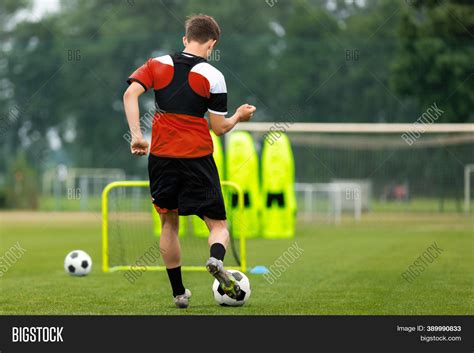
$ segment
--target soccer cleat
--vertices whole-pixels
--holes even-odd
[[[181,295],[176,295],[178,296],[174,297],[174,302],[177,308],[187,308],[189,305],[189,300],[192,294],[190,290],[189,289],[185,289],[185,293]]]
[[[206,267],[209,273],[217,279],[221,287],[225,294],[231,298],[236,299],[240,296],[240,288],[236,280],[231,273],[225,270],[222,261],[217,259],[211,256],[206,263]]]

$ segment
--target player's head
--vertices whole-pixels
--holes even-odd
[[[221,33],[220,28],[218,24],[213,17],[206,15],[201,14],[197,15],[193,15],[188,17],[185,23],[185,35],[183,38],[183,43],[186,47],[191,43],[197,44],[204,47],[207,50],[209,55],[215,45],[218,41]]]

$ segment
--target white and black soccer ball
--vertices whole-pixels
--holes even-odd
[[[92,261],[90,256],[85,252],[81,250],[75,250],[68,253],[64,261],[64,268],[67,273],[73,276],[84,276],[90,273],[92,268]]]
[[[243,273],[239,271],[235,270],[228,270],[234,277],[237,281],[240,287],[241,291],[241,296],[236,299],[231,298],[225,294],[216,278],[214,282],[212,287],[214,298],[219,305],[224,306],[241,306],[245,304],[248,300],[251,293],[251,289],[249,280],[247,276]]]

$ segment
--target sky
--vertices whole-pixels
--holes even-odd
[[[32,9],[21,11],[17,14],[15,16],[11,24],[15,24],[25,20],[34,22],[38,21],[45,15],[52,12],[59,10],[60,4],[60,0],[32,0]]]
[[[32,17],[40,18],[45,14],[49,12],[54,12],[58,10],[60,5],[59,4],[59,0],[34,0],[33,3]]]
[[[60,0],[32,0],[32,9],[18,11],[15,15],[10,18],[5,25],[6,29],[10,30],[23,21],[36,22],[40,21],[42,17],[50,13],[58,11],[60,7]]]

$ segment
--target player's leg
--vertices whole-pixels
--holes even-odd
[[[177,307],[184,308],[188,306],[191,294],[189,290],[185,289],[182,282],[180,245],[178,236],[179,228],[178,203],[179,185],[179,172],[173,159],[154,156],[150,154],[148,167],[150,182],[150,189],[153,202],[156,210],[159,214],[162,228],[160,240],[161,255],[165,264],[172,289],[174,300]]]
[[[178,161],[182,164],[181,173],[183,182],[179,195],[179,215],[197,215],[205,221],[210,231],[210,235],[209,242],[211,250],[211,255],[206,264],[207,270],[219,281],[221,286],[225,293],[232,297],[237,298],[240,290],[236,281],[232,274],[224,269],[223,262],[226,247],[229,241],[229,233],[227,229],[225,206],[218,171],[212,154],[204,157],[194,158]]]
[[[164,213],[160,213],[161,227],[160,247],[161,255],[165,264],[166,268],[173,268],[181,266],[181,259],[179,237],[178,238],[179,228],[179,218],[177,212],[170,212]]]
[[[209,273],[215,277],[219,282],[221,287],[227,295],[233,298],[238,298],[240,293],[240,289],[235,279],[230,272],[226,271],[223,264],[227,246],[228,245],[230,236],[227,227],[227,222],[224,220],[215,220],[204,216],[204,220],[210,232],[209,238],[208,240],[210,248],[210,257],[206,263],[206,267]]]
[[[224,250],[224,254],[222,254],[222,261],[225,254],[225,250],[229,242],[229,238],[230,238],[226,220],[217,220],[211,219],[207,217],[204,217],[204,220],[210,232],[208,240],[209,245],[212,249],[213,244],[219,244],[223,246]],[[220,253],[220,251],[216,250],[217,251]]]
[[[210,256],[218,260],[223,261],[226,251],[227,246],[229,242],[229,234],[225,220],[214,220],[204,216],[204,220],[210,232],[208,240],[209,245],[210,249]]]
[[[164,213],[160,213],[161,227],[160,247],[161,255],[165,264],[172,289],[175,303],[178,307],[183,308],[187,307],[189,304],[189,298],[191,294],[189,290],[185,289],[182,281],[181,266],[181,251],[178,233],[179,233],[179,217],[177,212],[170,212]]]

